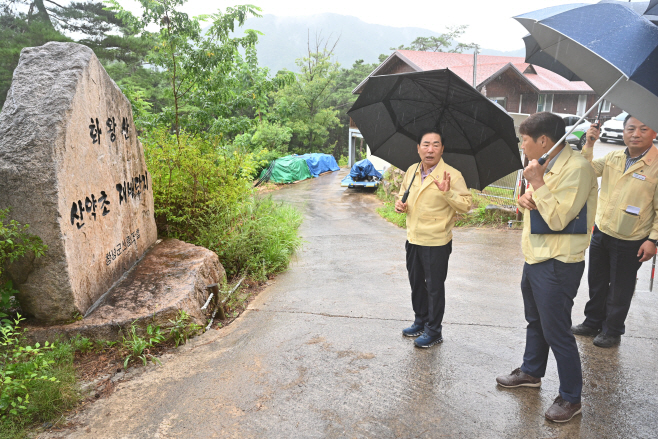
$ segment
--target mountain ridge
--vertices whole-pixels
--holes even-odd
[[[417,27],[398,27],[367,23],[357,17],[332,13],[324,13],[307,16],[280,17],[268,13],[259,18],[255,17],[247,19],[242,29],[253,29],[263,33],[257,45],[259,64],[264,67],[268,67],[273,74],[284,68],[293,71],[299,71],[294,59],[304,57],[308,52],[307,45],[310,39],[311,45],[315,46],[315,36],[324,42],[328,40],[331,47],[338,37],[334,53],[335,59],[343,67],[350,68],[356,60],[362,59],[367,63],[376,63],[380,54],[390,55],[390,48],[409,44],[417,37],[437,36],[441,33]],[[522,48],[512,51],[500,51],[493,49],[480,49],[480,53],[485,55],[524,56],[526,51]]]

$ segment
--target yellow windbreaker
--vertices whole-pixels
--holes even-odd
[[[407,238],[410,243],[425,246],[440,246],[448,244],[452,238],[452,228],[454,224],[456,212],[464,213],[469,210],[472,202],[472,196],[460,172],[447,164],[441,159],[434,169],[421,184],[421,171],[419,167],[407,200]],[[397,199],[401,199],[414,174],[417,164],[413,164],[406,172]],[[436,179],[440,182],[443,178],[444,172],[448,172],[451,177],[451,189],[444,193],[432,182]]]
[[[580,154],[575,154],[569,146],[565,146],[551,169],[544,176],[545,185],[534,191],[532,197],[540,214],[552,230],[562,230],[567,224],[573,220],[587,201],[587,212],[588,234],[531,234],[530,213],[519,206],[524,215],[524,226],[522,236],[522,250],[527,264],[534,264],[553,258],[566,263],[573,263],[583,261],[585,251],[589,244],[597,203],[597,195],[598,183],[592,167]]]
[[[583,148],[582,155],[590,161],[597,176],[602,177],[598,208],[596,218],[596,224],[601,231],[615,238],[625,240],[640,240],[645,238],[658,239],[658,217],[656,213],[658,209],[658,150],[654,145],[645,155],[625,171],[626,156],[623,150],[612,152],[600,159],[593,160],[593,148]],[[628,213],[634,208],[639,209],[639,215]]]

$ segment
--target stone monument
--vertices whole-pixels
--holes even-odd
[[[42,238],[48,249],[44,258],[26,259],[11,267],[9,274],[20,292],[19,301],[24,312],[46,322],[61,322],[83,314],[131,268],[157,239],[151,179],[147,169],[143,149],[137,138],[130,103],[104,69],[91,49],[80,44],[51,42],[39,47],[26,48],[22,52],[0,118],[0,208],[11,207],[10,218],[30,225],[30,232]]]

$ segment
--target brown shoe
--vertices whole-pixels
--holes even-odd
[[[558,396],[551,407],[547,411],[545,414],[546,419],[551,421],[560,423],[569,421],[576,415],[581,413],[581,403],[577,403],[573,404],[565,400],[560,396]]]
[[[498,385],[508,388],[523,387],[541,387],[541,378],[536,378],[525,373],[519,368],[517,368],[508,375],[501,375],[496,378]]]

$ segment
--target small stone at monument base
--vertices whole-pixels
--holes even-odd
[[[190,315],[190,322],[205,325],[206,317],[200,309],[208,296],[207,285],[220,282],[225,274],[217,255],[208,249],[173,239],[169,239],[156,244],[145,256],[96,303],[87,317],[71,324],[50,326],[29,326],[28,337],[31,341],[55,340],[60,334],[67,338],[77,335],[94,339],[115,340],[121,339],[120,328],[126,334],[134,320],[139,327],[144,328],[149,324],[158,325],[163,329],[172,324],[168,321],[175,319],[181,309]]]

